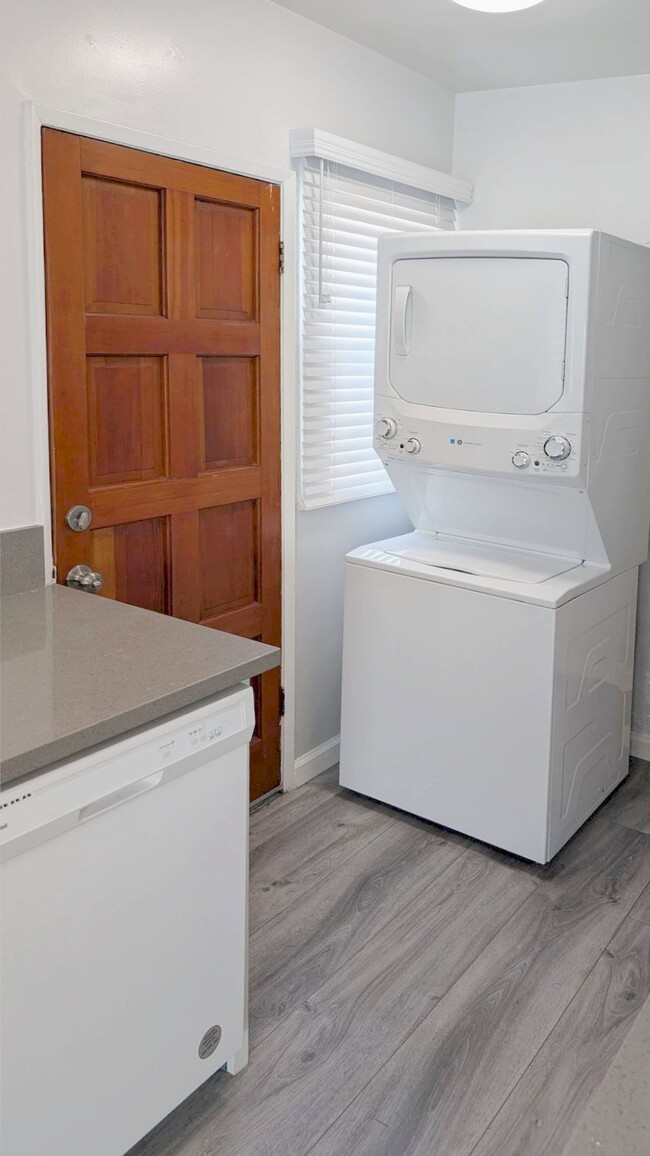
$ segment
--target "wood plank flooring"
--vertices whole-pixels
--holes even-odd
[[[640,1156],[648,1156],[650,1149],[650,1000],[646,1000],[602,1082],[597,1086],[580,1116],[562,1156]]]
[[[561,1156],[582,1112],[611,1066],[650,989],[650,765],[636,761],[626,782],[550,865],[542,869],[339,789],[332,771],[293,793],[271,799],[251,815],[251,1059],[247,1069],[234,1078],[219,1072],[133,1149],[130,1156],[433,1156]]]

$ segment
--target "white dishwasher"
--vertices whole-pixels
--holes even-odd
[[[242,686],[47,771],[0,795],[2,874],[2,1156],[120,1156],[224,1063],[233,1071],[246,1063],[246,1000],[248,753],[254,718],[252,689]]]

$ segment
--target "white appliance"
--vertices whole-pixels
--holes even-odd
[[[219,697],[43,773],[2,793],[2,1156],[120,1156],[223,1064],[236,1071],[246,1062],[245,989],[247,895],[248,744],[253,730],[253,690],[241,685]]]
[[[496,232],[386,236],[379,241],[378,312],[375,388],[375,445],[415,527],[414,533],[354,550],[346,559],[340,782],[355,790],[541,863],[550,859],[627,773],[638,565],[647,558],[650,509],[650,250],[601,233],[586,230],[558,232]]]

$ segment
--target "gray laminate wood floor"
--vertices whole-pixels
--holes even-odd
[[[439,1156],[563,1156],[580,1131],[581,1151],[617,1156],[634,1150],[634,1119],[627,1119],[628,1141],[615,1131],[617,1150],[608,1151],[591,1132],[595,1091],[602,1080],[603,1095],[620,1096],[622,1045],[650,989],[650,764],[635,762],[629,778],[550,865],[539,868],[340,789],[331,771],[295,792],[269,800],[251,816],[251,1057],[249,1067],[235,1078],[219,1072],[134,1148],[130,1156]]]

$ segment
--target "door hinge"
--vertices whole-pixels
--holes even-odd
[[[285,716],[285,690],[281,685],[279,693],[279,713],[281,718]]]
[[[279,271],[281,275],[284,271],[285,265],[285,248],[284,241],[279,241]]]

